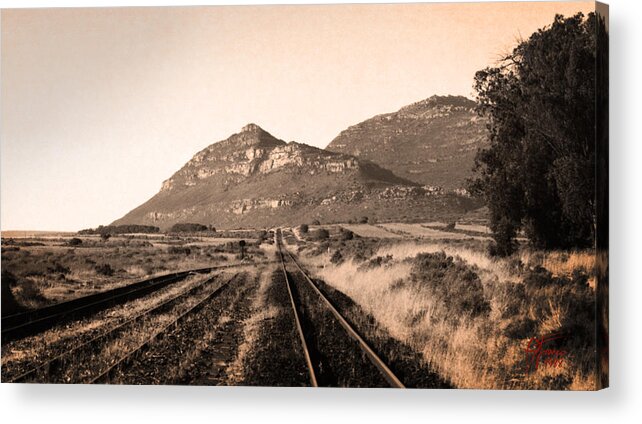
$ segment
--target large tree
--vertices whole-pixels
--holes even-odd
[[[523,229],[533,245],[540,248],[566,248],[591,246],[595,239],[596,206],[595,201],[596,123],[596,56],[599,34],[605,34],[604,21],[592,13],[586,17],[580,13],[571,17],[556,16],[552,25],[539,30],[523,41],[496,66],[477,72],[475,78],[479,114],[488,118],[489,147],[479,152],[476,159],[476,176],[471,182],[471,189],[486,199],[490,210],[491,226],[495,239],[494,252],[503,256],[514,252],[516,234]]]

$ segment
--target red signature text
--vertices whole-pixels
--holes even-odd
[[[564,339],[567,336],[560,334],[551,334],[540,337],[532,337],[529,341],[525,350],[527,357],[527,369],[529,373],[536,371],[540,367],[562,367],[568,358],[568,351],[560,349],[554,349],[547,347],[547,344],[554,340]]]

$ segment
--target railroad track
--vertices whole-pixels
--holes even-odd
[[[280,243],[279,245],[278,252],[280,259],[282,272],[283,272],[289,297],[293,313],[296,326],[307,367],[311,386],[314,387],[318,387],[316,375],[307,344],[302,325],[297,309],[297,305],[295,301],[288,275],[286,270]]]
[[[387,365],[341,314],[332,303],[321,291],[303,268],[291,253],[282,247],[280,230],[275,235],[278,254],[280,259],[282,272],[284,273],[287,289],[289,294],[295,322],[307,364],[310,378],[310,384],[314,387],[318,387],[317,370],[310,353],[311,350],[303,323],[299,315],[298,310],[299,303],[293,289],[291,279],[286,269],[286,261],[290,261],[304,278],[305,282],[315,294],[320,303],[329,311],[345,332],[355,343],[359,348],[363,352],[385,380],[391,387],[398,388],[405,388],[404,384],[400,380]]]
[[[133,349],[123,355],[103,371],[96,376],[89,379],[88,383],[97,384],[106,384],[110,383],[120,370],[128,365],[132,360],[146,351],[151,346],[153,342],[163,337],[171,332],[191,316],[197,313],[201,310],[213,299],[217,296],[237,278],[239,274],[235,274],[210,293],[183,312],[148,338]]]
[[[190,289],[164,300],[151,308],[145,310],[85,341],[68,349],[41,363],[33,366],[16,376],[7,378],[7,382],[14,382],[65,383],[72,382],[65,379],[70,367],[78,367],[78,358],[88,358],[100,351],[100,348],[110,341],[115,339],[131,330],[144,320],[154,315],[162,314],[172,309],[186,299],[197,294],[220,276],[216,275],[205,279]],[[76,374],[81,371],[76,369]]]
[[[2,317],[1,322],[1,341],[3,345],[7,342],[20,339],[49,329],[57,325],[94,314],[115,305],[124,303],[141,297],[156,291],[168,285],[182,280],[193,274],[205,274],[217,270],[248,265],[235,264],[190,270],[162,275],[117,288],[59,303],[43,308]]]

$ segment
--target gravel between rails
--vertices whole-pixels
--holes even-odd
[[[343,328],[309,285],[304,276],[295,267],[292,263],[288,262],[286,267],[291,278],[293,294],[298,304],[298,309],[313,364],[315,368],[317,380],[319,387],[354,387],[383,388],[391,386],[371,362],[366,354],[352,338],[347,334]]]
[[[242,333],[242,322],[249,311],[248,299],[257,286],[257,282],[245,273],[237,275],[228,285],[202,309],[186,318],[177,328],[155,340],[145,349],[138,352],[123,366],[118,368],[110,380],[111,384],[178,384],[201,385],[219,385],[226,384],[227,379],[224,371],[226,367],[235,357]]]
[[[64,324],[28,338],[11,342],[2,347],[2,382],[10,381],[34,368],[39,366],[68,351],[82,345],[92,339],[110,331],[114,328],[125,322],[133,315],[150,310],[160,303],[189,290],[208,277],[204,276],[193,276],[178,283],[163,288],[144,297],[114,307],[100,312],[94,316]],[[47,380],[37,380],[43,382],[55,382]]]
[[[101,338],[94,343],[88,344],[73,352],[73,356],[65,357],[60,361],[56,361],[47,369],[40,370],[27,381],[32,382],[63,383],[89,383],[98,375],[149,337],[172,320],[215,289],[220,285],[221,276],[215,276],[207,279],[199,285],[181,293],[158,307],[119,328],[107,337]]]
[[[265,308],[275,308],[275,314],[261,322],[258,337],[253,349],[244,362],[244,378],[240,384],[250,386],[273,386],[298,387],[310,385],[308,373],[297,331],[294,322],[294,316],[287,291],[284,275],[279,267],[272,272],[270,284],[267,290]]]

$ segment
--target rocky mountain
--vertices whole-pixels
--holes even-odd
[[[176,223],[189,222],[212,225],[218,228],[263,227],[279,225],[296,225],[317,219],[322,222],[345,222],[365,216],[380,220],[400,220],[433,218],[445,214],[461,214],[472,207],[470,199],[454,195],[436,195],[425,190],[420,186],[368,161],[347,154],[329,151],[294,142],[286,143],[253,124],[248,124],[242,131],[199,152],[177,172],[162,184],[161,190],[149,200],[111,225],[133,224],[154,225],[165,229]]]
[[[475,103],[470,99],[460,96],[433,96],[405,107],[396,112],[379,115],[343,130],[327,147],[329,151],[353,155],[373,162],[392,171],[399,176],[424,185],[441,187],[452,190],[463,187],[466,178],[471,175],[477,148],[485,146],[485,122],[474,113]]]

